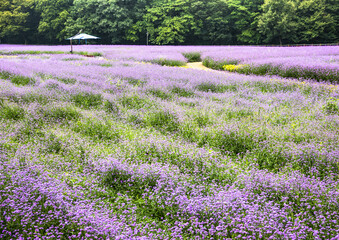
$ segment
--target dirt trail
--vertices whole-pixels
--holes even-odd
[[[187,66],[189,68],[201,70],[214,71],[211,69],[206,67],[201,63],[203,62],[193,62],[191,63],[187,63],[186,67]]]

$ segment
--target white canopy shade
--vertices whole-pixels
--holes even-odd
[[[68,40],[79,40],[94,39],[101,39],[98,37],[83,33],[79,34],[78,34],[74,36],[67,39]]]

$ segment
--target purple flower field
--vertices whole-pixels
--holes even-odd
[[[337,78],[339,46],[300,47],[166,46],[124,46],[76,45],[73,50],[84,54],[68,54],[69,46],[44,46],[0,45],[0,239],[339,239],[339,91]],[[328,79],[283,77],[278,74],[258,76],[246,73],[164,66],[149,63],[157,59],[188,62],[183,53],[200,53],[202,61],[207,58],[217,62],[235,59],[240,64],[278,66],[282,69],[317,69],[316,73],[330,72]]]

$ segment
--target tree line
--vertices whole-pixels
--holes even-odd
[[[53,44],[65,43],[65,39],[75,34],[82,28],[84,32],[102,37],[99,43],[106,44],[146,44],[146,36],[151,44],[223,45],[250,44],[297,44],[320,43],[333,43],[338,42],[338,0],[0,0],[0,39],[2,43]]]

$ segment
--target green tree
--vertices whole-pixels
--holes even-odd
[[[32,0],[0,0],[0,38],[5,39],[6,42],[14,42],[19,41],[20,37],[22,37],[26,31],[30,30],[29,29],[26,24],[28,16],[29,17],[33,2]]]
[[[74,0],[74,4],[70,16],[67,21],[65,31],[69,35],[77,33],[81,29],[92,34],[95,34],[101,37],[101,43],[128,43],[128,34],[134,23],[143,17],[142,13],[146,11],[146,6],[151,0],[83,0]]]
[[[196,24],[193,16],[190,12],[190,0],[166,0],[164,1],[156,1],[153,6],[147,9],[147,13],[144,15],[143,19],[135,23],[131,30],[129,32],[129,39],[136,41],[139,37],[135,33],[149,33],[149,39],[151,43],[158,44],[177,44],[185,42],[187,34],[188,34],[196,29]]]
[[[54,43],[62,40],[65,38],[65,34],[64,30],[66,21],[69,15],[69,10],[73,4],[73,0],[38,0],[36,8],[39,13],[41,17],[38,27],[39,32],[41,37],[42,37],[50,43]]]
[[[300,41],[308,43],[313,42],[317,42],[328,41],[334,40],[335,26],[334,18],[328,13],[326,13],[326,0],[304,0],[299,3],[298,8],[297,17],[298,15],[298,32]]]
[[[233,27],[230,17],[231,12],[228,5],[226,0],[202,0],[198,1],[193,1],[191,6],[191,12],[196,22],[197,28],[196,32],[194,37],[196,40],[195,44],[217,44],[221,45],[226,44],[233,44],[233,38],[234,34],[232,31]]]
[[[258,26],[258,17],[262,12],[261,7],[265,0],[228,0],[227,2],[231,12],[229,21],[233,23],[233,31],[236,38],[234,42],[257,44],[261,43],[261,36],[257,30]]]
[[[263,34],[264,42],[269,43],[280,43],[280,46],[284,42],[292,43],[298,42],[297,36],[296,7],[296,3],[292,1],[278,0],[265,0],[265,1],[262,7],[263,13],[259,16],[258,21],[258,29],[261,34]]]

